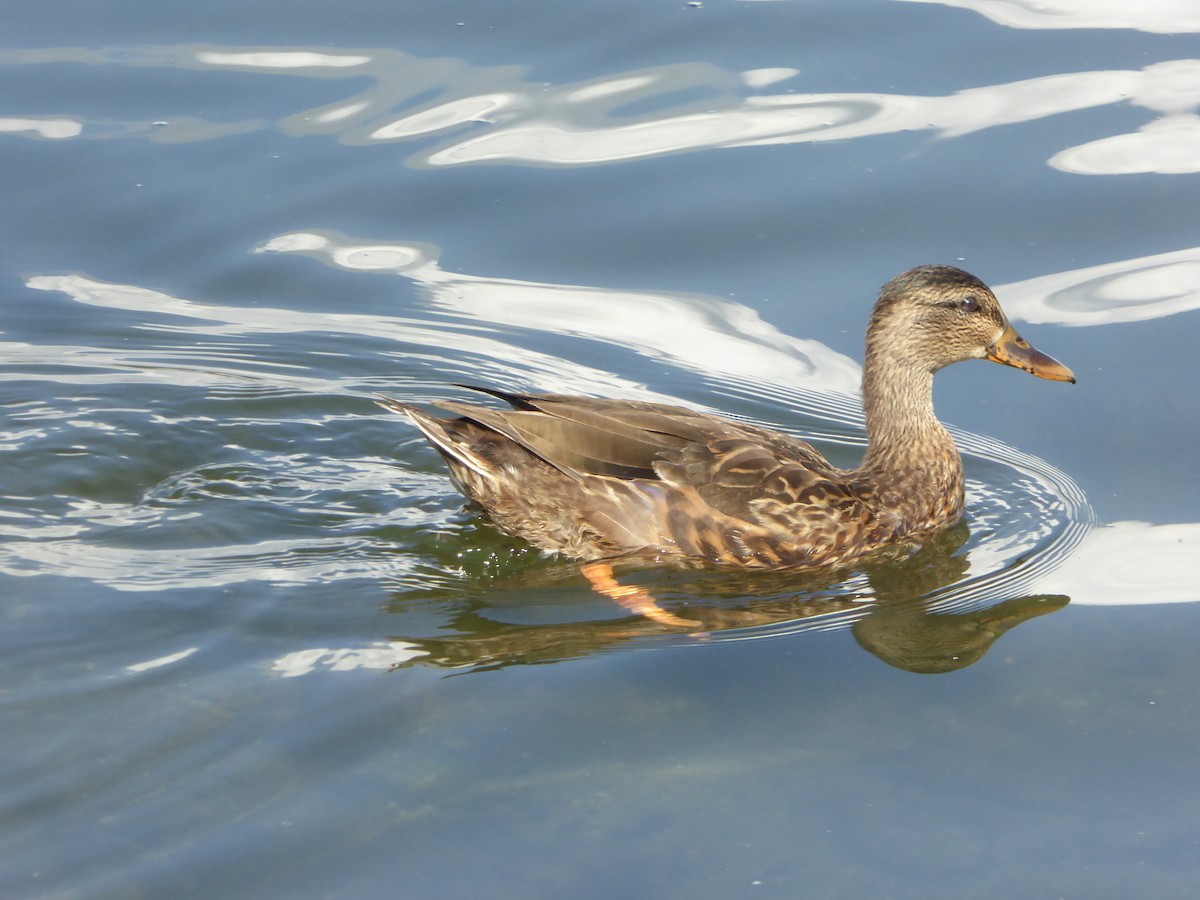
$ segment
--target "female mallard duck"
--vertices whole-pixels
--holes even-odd
[[[880,549],[917,542],[957,521],[964,508],[963,466],[951,436],[936,418],[932,404],[932,376],[944,366],[966,359],[990,359],[1051,380],[1075,382],[1071,370],[1033,348],[1012,329],[992,291],[976,277],[950,266],[922,266],[903,273],[883,287],[867,328],[863,388],[868,446],[861,466],[846,470],[835,468],[807,443],[773,431],[682,408],[654,403],[521,394],[477,387],[514,407],[503,411],[450,401],[438,404],[460,418],[437,419],[405,403],[383,397],[381,406],[407,414],[445,458],[456,486],[504,530],[543,549],[590,561],[632,556],[697,560],[747,568],[819,567],[848,562]],[[621,592],[607,564],[593,564],[584,570],[597,588],[613,597]]]

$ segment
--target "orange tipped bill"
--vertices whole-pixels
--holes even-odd
[[[1018,368],[1044,379],[1074,383],[1076,379],[1071,370],[1051,357],[1039,351],[1020,336],[1010,325],[1006,325],[1004,332],[994,344],[987,348],[986,358],[995,362]]]

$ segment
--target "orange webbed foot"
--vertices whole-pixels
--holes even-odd
[[[663,609],[648,592],[639,587],[622,585],[615,579],[612,566],[603,562],[586,563],[582,568],[582,574],[588,579],[593,589],[614,601],[631,612],[667,626],[690,629],[700,627],[702,623],[675,615]]]

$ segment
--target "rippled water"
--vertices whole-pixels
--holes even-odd
[[[1200,291],[1200,37],[1190,4],[968,2],[430,5],[165,9],[127,0],[98,13],[86,4],[16,9],[0,47],[1,261],[0,266],[0,635],[0,890],[7,896],[742,896],[1191,896],[1196,880],[1196,628],[1200,499],[1189,449],[1200,437],[1191,385]],[[1076,370],[1075,388],[980,364],[940,374],[936,404],[962,447],[969,487],[967,520],[908,560],[813,578],[635,567],[619,575],[705,627],[700,638],[633,616],[591,591],[576,569],[500,535],[463,507],[438,458],[407,423],[373,405],[376,391],[424,402],[462,396],[456,382],[686,403],[806,436],[842,466],[864,446],[857,392],[861,338],[873,292],[896,271],[927,260],[961,264],[990,282],[1023,335]]]

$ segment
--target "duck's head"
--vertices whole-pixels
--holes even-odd
[[[903,273],[885,284],[873,311],[867,335],[867,360],[883,359],[932,373],[954,362],[970,359],[986,359],[1021,369],[1044,379],[1075,382],[1074,374],[1067,367],[1032,347],[1012,328],[992,291],[978,278],[956,267],[926,264]]]

